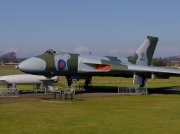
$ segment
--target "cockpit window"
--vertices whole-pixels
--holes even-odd
[[[44,53],[47,54],[53,55],[57,52],[55,51],[54,51],[51,49],[48,50]]]
[[[56,50],[56,55],[59,55],[67,53],[66,52],[58,50],[57,52]]]

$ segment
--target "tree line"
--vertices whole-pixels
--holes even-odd
[[[26,59],[27,58],[17,58],[16,53],[14,52],[11,52],[7,53],[3,55],[0,56],[0,64],[11,63],[19,63]]]
[[[152,66],[180,66],[180,59],[178,58],[173,58],[175,57],[171,58],[172,57],[164,58],[160,57],[158,58],[154,58],[151,63]]]

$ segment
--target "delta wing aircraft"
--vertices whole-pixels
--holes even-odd
[[[158,37],[147,36],[147,38],[136,52],[134,55],[124,58],[121,57],[103,56],[85,55],[68,53],[64,52],[60,52],[51,50],[47,50],[44,54],[30,58],[22,62],[16,67],[23,72],[31,74],[39,75],[43,75],[48,77],[52,77],[56,75],[62,76],[66,76],[68,84],[70,87],[72,82],[72,77],[76,77],[77,79],[83,77],[86,79],[85,84],[86,86],[91,80],[92,76],[102,76],[125,77],[133,77],[133,84],[139,84],[143,88],[146,84],[147,78],[168,78],[171,76],[180,76],[180,70],[162,68],[154,67],[150,66],[155,49],[158,41]]]

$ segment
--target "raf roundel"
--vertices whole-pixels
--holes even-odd
[[[64,60],[60,59],[58,62],[58,68],[60,71],[64,70],[66,66],[66,62]]]

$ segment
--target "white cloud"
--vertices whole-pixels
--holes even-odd
[[[112,55],[118,54],[118,49],[112,49],[110,50],[109,50],[108,54],[114,54]]]
[[[67,49],[62,49],[63,52],[65,52],[69,53],[71,51]]]
[[[135,53],[136,52],[132,49],[127,49],[125,52],[129,54]]]
[[[12,47],[8,49],[6,49],[4,53],[13,52],[18,52],[20,50],[17,48]]]
[[[75,54],[76,53],[87,52],[89,52],[89,48],[86,46],[80,46],[74,49]]]
[[[17,52],[19,53],[16,53],[17,57],[30,57],[42,54],[47,50],[44,50],[40,49],[42,50],[38,49],[34,50],[36,49],[21,49]]]
[[[132,49],[128,49],[123,51],[124,50],[114,49],[109,49],[111,50],[107,51],[108,54],[112,56],[116,56],[125,57],[131,55],[132,55],[136,52]]]
[[[132,49],[128,49],[124,51],[123,54],[125,56],[129,56],[134,54],[136,52]]]

